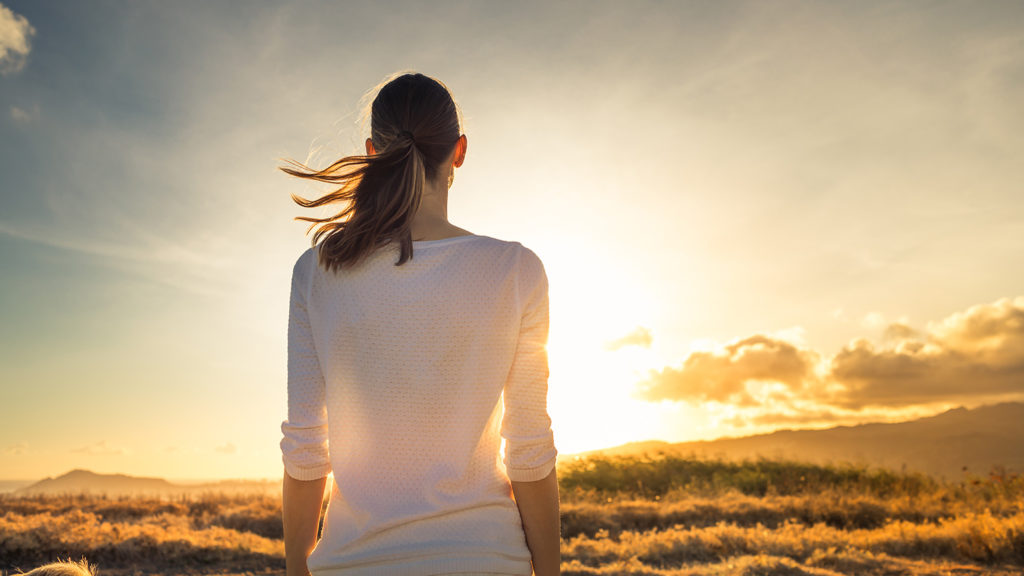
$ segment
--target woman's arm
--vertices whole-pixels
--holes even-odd
[[[557,450],[554,444],[550,417],[547,410],[547,394],[549,371],[547,348],[549,329],[549,305],[548,282],[543,263],[531,250],[524,248],[522,253],[519,294],[522,310],[516,349],[503,391],[504,412],[500,433],[506,439],[504,462],[521,519],[536,576],[558,575],[560,571],[560,536],[558,490],[556,471]]]
[[[286,567],[287,576],[309,576],[306,560],[316,544],[321,511],[327,478],[325,477],[309,481],[296,480],[285,471],[283,483],[282,506]]]
[[[329,456],[328,421],[325,398],[325,383],[316,350],[306,302],[310,287],[310,267],[316,265],[314,251],[307,251],[296,261],[292,274],[288,329],[287,391],[288,403],[288,417],[281,425],[283,437],[280,443],[285,471],[282,488],[282,507],[287,576],[309,576],[306,560],[315,546],[327,477],[331,471]]]
[[[529,482],[511,481],[514,498],[519,510],[528,546],[531,553],[535,576],[550,576],[560,574],[560,526],[558,489],[556,473],[554,469],[548,476],[541,480]]]

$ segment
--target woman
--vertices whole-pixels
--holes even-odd
[[[313,201],[292,197],[305,208],[346,201],[347,207],[332,218],[298,218],[321,225],[293,268],[289,324],[288,415],[282,426],[284,534],[288,575],[435,574],[559,574],[559,519],[554,445],[546,404],[547,379],[548,285],[543,263],[522,244],[471,233],[447,221],[447,196],[456,170],[465,159],[467,143],[451,93],[440,82],[420,74],[403,74],[382,85],[371,106],[371,137],[366,140],[366,155],[346,157],[318,172],[293,161],[287,174],[341,185],[337,190]],[[320,541],[316,532],[328,473],[334,477]]]

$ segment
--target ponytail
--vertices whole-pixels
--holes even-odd
[[[335,271],[346,266],[355,266],[378,248],[396,241],[400,247],[400,256],[395,265],[401,265],[413,257],[411,222],[419,207],[426,182],[436,176],[443,161],[449,155],[461,133],[456,107],[447,88],[435,80],[420,74],[407,74],[393,79],[382,87],[372,105],[371,128],[375,154],[346,156],[321,170],[314,170],[294,160],[285,160],[293,167],[280,167],[283,172],[300,178],[340,185],[338,189],[312,201],[292,194],[292,199],[301,206],[311,208],[338,202],[346,203],[345,208],[333,216],[322,218],[298,216],[294,219],[311,222],[307,234],[320,224],[311,241],[315,246],[322,237],[318,260],[325,269]]]

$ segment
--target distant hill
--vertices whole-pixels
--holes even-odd
[[[154,478],[133,477],[121,474],[108,475],[95,473],[87,470],[77,469],[55,478],[47,478],[16,490],[15,494],[42,494],[87,492],[88,493],[156,493],[173,491],[174,485],[164,479]]]
[[[160,478],[137,477],[120,474],[100,474],[86,470],[77,469],[55,478],[47,478],[12,491],[15,496],[42,494],[86,493],[116,495],[160,495],[209,492],[228,493],[269,493],[280,489],[280,482],[253,480],[235,480],[198,484],[176,484]]]
[[[873,423],[816,430],[782,430],[767,434],[702,441],[670,443],[656,441],[633,443],[583,454],[630,455],[663,453],[732,459],[764,457],[789,459],[817,463],[842,462],[861,463],[898,470],[904,469],[924,472],[950,481],[964,478],[964,467],[974,475],[987,475],[994,466],[1001,465],[1009,472],[1024,473],[1024,403],[1009,402],[968,409],[959,407],[934,416],[899,423]]]
[[[581,454],[634,455],[660,453],[732,459],[757,458],[780,458],[817,463],[855,462],[898,470],[903,469],[919,471],[950,480],[963,479],[965,468],[975,475],[986,475],[996,466],[1003,466],[1007,472],[1024,474],[1024,403],[1010,402],[968,409],[961,407],[930,417],[898,423],[873,423],[816,430],[782,430],[767,434],[693,442],[673,443],[658,441],[639,442]],[[155,495],[210,492],[227,493],[274,493],[280,490],[280,481],[235,480],[198,484],[172,483],[163,479],[101,474],[85,470],[74,470],[56,478],[49,478],[15,489],[13,495],[77,493],[136,494]]]

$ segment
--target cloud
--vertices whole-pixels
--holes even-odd
[[[739,414],[724,421],[726,423],[735,427],[754,426],[770,426],[803,425],[817,423],[834,423],[848,419],[850,415],[827,409],[813,409],[804,411],[790,412],[781,412],[775,411],[749,414]]]
[[[898,322],[889,325],[883,333],[883,338],[885,341],[894,342],[905,340],[917,339],[920,335],[917,331],[904,323]]]
[[[28,445],[24,442],[20,442],[18,443],[6,446],[2,451],[3,455],[14,456],[18,456],[26,454],[28,450]]]
[[[615,340],[606,343],[605,348],[609,350],[616,350],[628,346],[639,346],[645,348],[650,348],[652,341],[652,336],[650,330],[645,327],[639,326],[629,333]]]
[[[814,369],[819,360],[817,353],[799,347],[778,337],[756,335],[727,345],[719,350],[693,352],[678,368],[668,367],[660,371],[652,371],[648,380],[639,385],[637,396],[649,401],[670,400],[715,401],[746,405],[757,404],[746,385],[753,381],[765,381],[778,383],[791,390],[801,391],[814,381]]]
[[[0,4],[0,76],[19,72],[24,66],[31,48],[30,40],[36,31],[25,17],[14,13],[4,5]]]
[[[126,455],[129,453],[128,449],[109,445],[105,439],[96,443],[71,450],[74,453],[82,453],[92,455]]]
[[[34,105],[32,109],[28,110],[12,105],[10,108],[10,113],[12,120],[19,124],[27,124],[33,121],[39,114],[39,110],[38,105]]]
[[[885,324],[885,318],[880,312],[870,312],[861,320],[861,325],[866,328],[878,328]]]
[[[215,451],[222,454],[233,454],[237,452],[237,447],[232,443],[228,442],[224,444],[215,447]]]
[[[829,371],[832,378],[843,386],[844,393],[833,400],[839,405],[857,408],[870,405],[903,406],[939,401],[980,399],[1024,393],[1024,296],[975,306],[930,325],[920,341],[902,339],[879,347],[869,341],[860,339],[847,345],[832,359]],[[901,327],[894,332],[904,332]]]
[[[755,418],[744,417],[748,424],[775,424],[835,421],[857,417],[856,412],[871,407],[887,409],[925,406],[941,402],[985,402],[1017,396],[1024,398],[1024,296],[974,306],[918,331],[901,321],[885,328],[882,344],[861,338],[850,342],[829,360],[811,349],[770,336],[756,335],[713,350],[693,352],[679,366],[651,372],[649,378],[637,384],[636,393],[641,399],[696,402],[711,401],[764,408],[771,404],[772,411]],[[774,383],[758,388],[755,383]]]
[[[209,239],[206,252],[152,234],[139,229],[133,230],[134,234],[119,241],[108,241],[83,237],[66,239],[47,233],[40,227],[35,229],[0,221],[0,235],[6,235],[52,248],[75,252],[97,257],[108,265],[127,268],[156,282],[202,295],[220,295],[237,294],[236,280],[226,277],[225,271],[232,263],[216,254],[220,249],[220,244],[212,245],[213,241]]]

